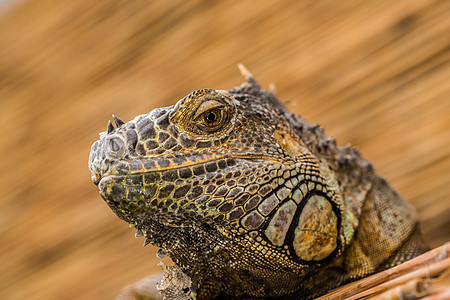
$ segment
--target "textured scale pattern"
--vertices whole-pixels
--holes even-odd
[[[416,226],[414,211],[382,179],[375,175],[370,164],[362,159],[354,149],[336,146],[334,139],[326,137],[321,129],[289,113],[272,93],[264,92],[244,68],[247,83],[227,91],[204,89],[193,92],[173,106],[156,109],[125,123],[114,116],[117,128],[108,122],[108,128],[92,146],[89,162],[93,182],[98,185],[101,196],[115,213],[138,230],[136,236],[145,236],[148,243],[161,247],[160,256],[169,255],[180,269],[192,279],[191,293],[199,299],[212,299],[216,297],[253,297],[308,298],[322,294],[327,290],[408,259],[426,250]]]

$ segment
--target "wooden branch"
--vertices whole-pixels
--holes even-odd
[[[441,297],[450,296],[450,241],[444,245],[429,251],[411,260],[400,265],[357,281],[346,285],[318,298],[319,300],[346,299],[400,299],[409,298],[412,294],[417,298],[421,298],[427,296],[431,299],[443,299]]]

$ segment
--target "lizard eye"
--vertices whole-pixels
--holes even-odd
[[[223,104],[215,100],[211,100],[203,103],[198,109],[194,117],[197,127],[201,130],[205,132],[210,133],[214,132],[222,128],[228,118],[227,112]]]
[[[202,136],[221,135],[233,128],[234,124],[236,104],[230,94],[225,91],[218,91],[207,89],[193,92],[178,102],[173,108],[170,113],[169,118],[172,123],[180,127],[180,129],[185,130],[196,136]]]

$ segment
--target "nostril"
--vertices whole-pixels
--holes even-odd
[[[118,144],[115,140],[111,139],[113,140],[110,140],[110,146],[112,151],[116,152],[120,150],[120,148]]]
[[[109,158],[116,159],[122,156],[124,152],[124,142],[120,137],[116,136],[109,136],[111,137],[107,137],[107,139],[105,142],[105,153]]]

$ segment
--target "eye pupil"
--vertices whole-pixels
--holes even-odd
[[[216,122],[217,116],[214,112],[209,112],[206,117],[206,121],[210,123],[213,123],[215,120]]]
[[[222,128],[227,118],[227,112],[221,107],[214,107],[207,110],[204,110],[196,120],[198,125],[198,128],[203,131],[208,133],[212,133]]]

